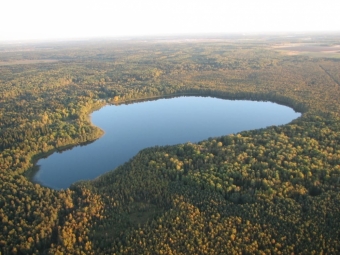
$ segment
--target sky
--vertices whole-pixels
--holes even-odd
[[[221,33],[225,34],[236,33],[296,32],[317,32],[340,31],[340,20],[339,16],[340,6],[340,0],[212,0],[206,1],[198,0],[96,0],[3,0],[0,4],[0,41],[72,39],[81,38],[107,37],[143,36],[164,35],[209,34]]]

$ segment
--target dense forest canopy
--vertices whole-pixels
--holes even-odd
[[[202,39],[164,38],[123,41],[99,41],[14,45],[0,45],[0,228],[0,254],[271,254],[336,254],[340,249],[340,117],[340,86],[339,35],[323,35],[285,37],[281,36],[208,38]],[[74,145],[92,141],[101,136],[102,131],[91,125],[88,116],[91,111],[111,103],[118,104],[136,100],[186,94],[209,96],[230,99],[267,100],[290,106],[303,113],[302,117],[289,124],[209,139],[198,143],[149,148],[141,151],[127,163],[92,181],[76,183],[66,190],[56,191],[31,182],[26,178],[34,168],[34,163],[38,158]]]

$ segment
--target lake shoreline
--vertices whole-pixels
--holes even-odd
[[[298,116],[283,122],[272,122],[273,117],[269,117],[264,113],[259,115],[268,117],[263,117],[258,120],[259,116],[256,112],[253,112],[253,109],[264,109],[263,111],[269,110],[267,103],[273,103],[253,100],[226,100],[222,98],[218,98],[210,95],[206,96],[201,95],[197,96],[185,95],[182,94],[177,96],[173,95],[166,97],[156,98],[152,98],[155,100],[146,99],[141,102],[140,100],[137,102],[143,104],[137,108],[137,106],[132,103],[132,101],[122,101],[117,104],[103,104],[99,106],[92,108],[85,121],[89,122],[96,130],[99,130],[99,134],[96,139],[85,143],[67,145],[57,149],[52,150],[46,153],[40,154],[36,159],[35,164],[32,170],[30,180],[33,182],[42,184],[48,187],[57,186],[61,186],[59,185],[48,184],[43,181],[35,179],[39,170],[37,163],[40,159],[48,157],[56,151],[61,152],[59,151],[71,150],[83,145],[87,145],[92,143],[102,137],[106,132],[107,127],[97,124],[93,120],[93,115],[99,108],[102,112],[103,106],[114,107],[120,105],[124,105],[124,108],[112,108],[118,113],[113,115],[108,115],[110,111],[109,109],[105,109],[104,112],[100,113],[103,116],[100,118],[109,119],[105,121],[114,121],[114,129],[115,131],[119,130],[119,122],[126,121],[132,121],[128,126],[120,128],[129,129],[123,132],[129,132],[125,135],[117,134],[123,137],[119,139],[123,139],[130,138],[127,140],[122,140],[117,143],[117,142],[112,143],[112,145],[105,145],[107,150],[111,151],[113,156],[124,152],[120,152],[114,151],[118,149],[124,151],[129,151],[131,150],[124,147],[126,142],[133,142],[138,144],[134,144],[133,154],[129,155],[127,159],[124,156],[115,161],[114,160],[115,164],[110,165],[109,170],[114,169],[125,162],[125,161],[120,162],[121,159],[127,160],[130,159],[141,150],[145,148],[150,147],[168,145],[181,144],[189,141],[195,143],[213,137],[225,136],[231,134],[235,134],[246,130],[250,130],[267,127],[271,125],[278,125],[276,124],[283,125],[280,123],[286,124],[293,120],[297,118],[302,115]],[[139,140],[144,138],[143,137],[154,127],[155,123],[150,126],[150,123],[154,123],[152,117],[150,120],[149,115],[155,110],[149,111],[152,109],[158,110],[159,106],[155,106],[161,103],[161,105],[167,104],[166,108],[161,108],[165,106],[160,106],[161,111],[161,115],[153,118],[159,120],[160,124],[164,122],[167,127],[171,123],[175,123],[175,127],[172,127],[172,131],[177,129],[176,138],[169,138],[170,140],[165,142],[166,139],[162,133],[164,131],[162,127],[158,127],[158,129],[151,131],[163,139],[158,142],[153,140],[155,138],[151,138],[150,142],[148,136],[145,137],[147,145],[140,147],[134,145],[140,144]],[[174,118],[178,121],[178,113],[182,111],[182,110],[186,111],[189,107],[197,108],[198,113],[190,112],[189,115],[185,115],[185,123],[187,120],[192,123],[196,123],[194,126],[200,130],[192,132],[192,128],[187,128],[179,126],[178,127],[179,123],[184,124],[179,118],[179,122],[176,125],[176,121],[171,119],[169,120],[167,119],[171,114],[175,114]],[[255,127],[252,123],[251,125],[247,124],[240,129],[233,130],[231,131],[227,131],[227,126],[230,126],[232,122],[237,123],[240,116],[249,116],[245,119],[250,119],[249,114],[254,116],[252,117],[256,119]],[[213,131],[215,127],[219,127],[221,123],[217,124],[213,124],[216,120],[220,121],[221,117],[227,112],[231,111],[234,115],[236,108],[238,113],[234,121],[224,120],[226,126],[223,130],[216,133],[210,133],[210,131]],[[133,107],[134,112],[138,112],[139,108],[144,109],[148,103],[151,103],[153,106],[147,109],[147,113],[140,114],[139,118],[142,118],[142,120],[136,121],[128,120],[132,117],[128,113],[120,114],[119,111]],[[204,126],[195,122],[202,120],[202,116],[206,116],[203,118],[214,118],[203,125]],[[94,160],[101,157],[101,155],[96,156],[96,152],[90,152],[92,153],[87,153],[85,157],[93,157]],[[143,134],[136,137],[132,136],[142,128],[143,125],[147,125],[143,128],[146,128]],[[80,180],[91,180],[95,178],[84,175],[84,176],[74,181],[76,182]],[[191,130],[190,134],[182,134],[178,136],[178,130]],[[75,171],[71,171],[74,177],[75,176],[79,165],[73,163],[72,166]],[[203,132],[203,131],[208,133],[204,134],[200,134],[200,136],[195,138],[189,136],[196,134],[195,132]],[[99,176],[106,172],[98,172],[98,165],[92,167],[96,171],[91,174],[98,173]],[[85,166],[79,166],[84,173],[88,173],[88,170],[83,170],[90,166],[90,163]],[[170,104],[171,100],[160,101],[156,103],[159,99],[176,99],[175,103],[171,103]],[[219,117],[213,116],[208,116],[217,110]],[[63,169],[68,167],[64,166],[57,169],[62,171],[59,173],[62,174]],[[277,109],[282,109],[280,108],[270,106],[270,108]],[[291,107],[284,106],[290,109],[293,113],[294,111]],[[167,117],[162,122],[163,115]],[[280,117],[274,117],[274,119],[283,119]],[[76,156],[72,156],[80,158],[80,155],[76,154]],[[190,118],[197,119],[189,121]],[[101,150],[99,146],[96,150]],[[100,161],[100,165],[105,164]],[[186,106],[181,104],[190,104]],[[270,110],[272,113],[276,110]],[[58,179],[59,175],[54,178]],[[230,106],[235,104],[238,106]],[[126,120],[124,116],[128,116]],[[117,117],[119,119],[112,120]],[[172,132],[169,130],[167,134]],[[79,147],[76,151],[80,151]],[[45,177],[48,172],[45,172]],[[280,104],[274,103],[278,106]],[[105,116],[112,116],[108,118]],[[278,116],[277,112],[274,113]],[[264,103],[262,104],[256,104],[258,103]],[[138,101],[133,101],[134,103]],[[50,166],[53,168],[55,166]],[[170,121],[170,123],[166,122]],[[162,132],[159,134],[157,133]],[[178,138],[183,137],[185,138]]]

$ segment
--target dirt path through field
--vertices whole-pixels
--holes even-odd
[[[325,68],[320,65],[319,66],[332,80],[339,86],[340,86],[340,82],[337,81]]]

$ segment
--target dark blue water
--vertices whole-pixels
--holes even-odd
[[[242,101],[234,101],[205,97],[181,97],[177,98],[167,99],[115,106],[106,106],[97,111],[93,112],[91,116],[93,124],[99,127],[105,131],[105,135],[94,142],[85,146],[78,146],[61,153],[57,152],[44,159],[40,159],[37,164],[40,168],[32,180],[46,186],[57,189],[66,188],[76,181],[87,179],[92,179],[110,170],[114,169],[131,158],[144,148],[157,145],[171,145],[188,142],[197,142],[212,137],[220,136],[247,130],[262,128],[273,125],[287,124],[301,115],[288,107],[268,102]]]

